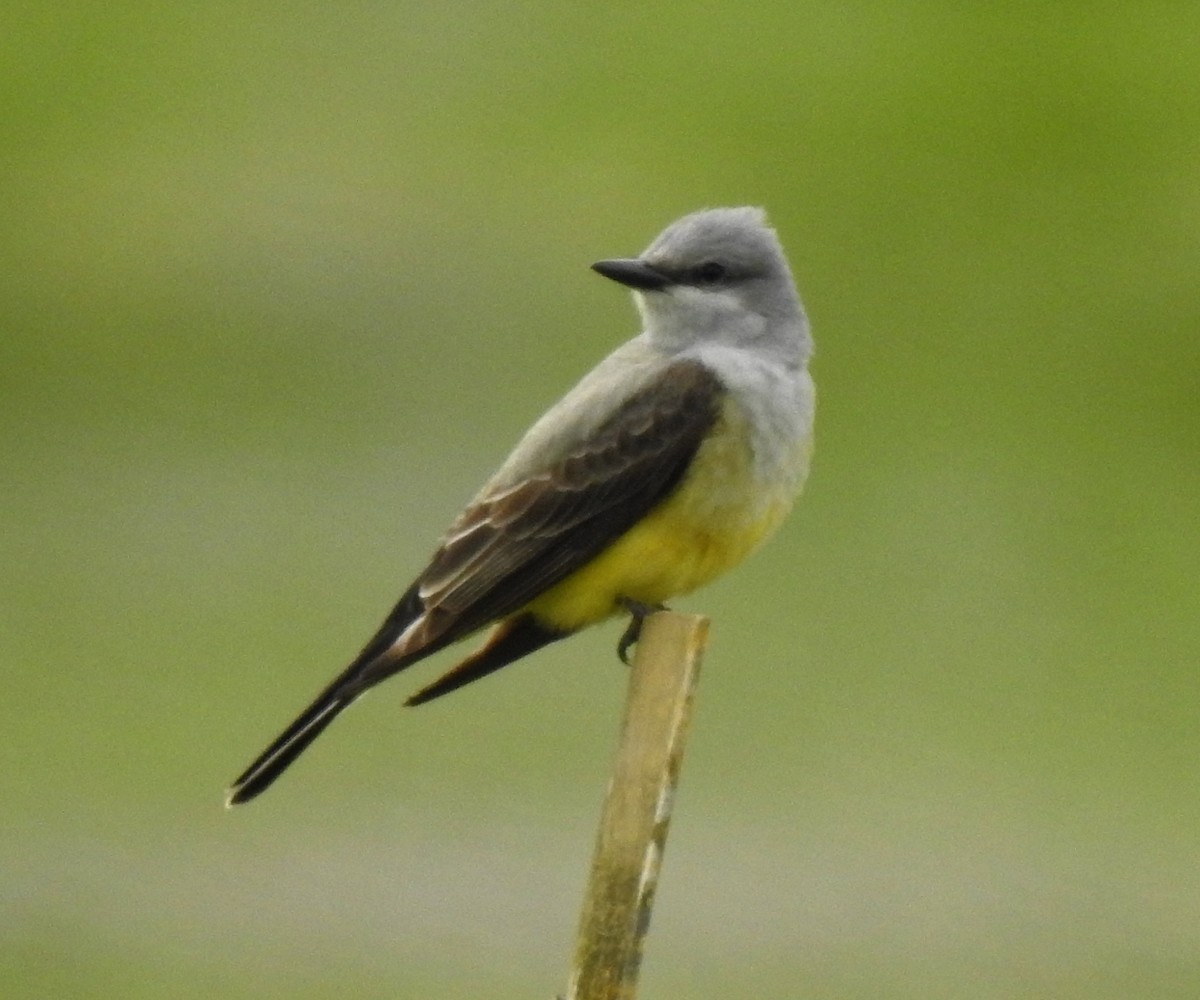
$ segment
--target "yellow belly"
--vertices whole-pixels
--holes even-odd
[[[727,407],[712,435],[704,442],[684,479],[674,493],[593,560],[532,601],[526,608],[544,624],[555,629],[573,630],[601,620],[621,610],[616,601],[625,597],[651,606],[696,589],[740,562],[775,530],[793,504],[796,483],[791,475],[778,483],[763,483],[754,474],[748,435],[741,416]],[[807,443],[797,445],[807,455]]]

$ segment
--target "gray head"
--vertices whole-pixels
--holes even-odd
[[[646,325],[647,336],[664,347],[680,349],[702,341],[738,344],[770,342],[808,354],[807,323],[780,243],[760,208],[743,207],[706,210],[685,216],[668,226],[638,258],[599,261],[592,266],[597,272],[632,288]]]

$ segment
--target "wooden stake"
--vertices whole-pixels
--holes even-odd
[[[707,642],[708,618],[660,611],[646,618],[636,648],[615,765],[604,805],[591,873],[585,896],[567,1000],[634,1000],[643,942],[648,927],[688,730],[701,657]]]

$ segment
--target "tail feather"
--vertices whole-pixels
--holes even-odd
[[[503,622],[495,628],[483,647],[407,700],[405,704],[410,707],[423,704],[485,676],[549,643],[566,637],[570,632],[553,630],[540,625],[532,615],[524,614]]]
[[[356,659],[256,758],[228,789],[226,804],[230,807],[247,802],[264,792],[343,710],[369,688],[462,637],[457,630],[447,629],[399,655],[394,652],[396,640],[422,613],[415,585]],[[454,690],[569,634],[544,627],[527,614],[504,621],[494,630],[483,647],[405,702],[409,706],[421,704]]]
[[[269,787],[303,750],[307,748],[341,712],[352,703],[355,697],[344,698],[324,693],[285,730],[236,780],[228,791],[226,806],[230,807],[250,801]]]
[[[413,588],[357,658],[272,742],[236,780],[227,793],[226,805],[230,807],[250,801],[268,788],[344,709],[372,686],[441,649],[460,636],[449,630],[397,656],[393,652],[393,643],[422,612]],[[483,647],[407,701],[408,705],[418,705],[456,689],[568,634],[544,628],[527,614],[500,623]]]
[[[449,639],[441,638],[401,657],[388,657],[394,641],[424,612],[415,583],[403,596],[376,633],[356,657],[314,700],[255,760],[237,779],[229,789],[226,803],[229,807],[249,801],[264,791],[324,730],[338,715],[369,687],[444,646]]]

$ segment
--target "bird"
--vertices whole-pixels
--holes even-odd
[[[584,628],[625,613],[631,617],[617,649],[623,661],[647,614],[709,582],[747,556],[778,528],[807,479],[813,443],[815,388],[808,367],[813,348],[809,324],[778,236],[759,207],[701,209],[669,224],[638,257],[599,260],[592,269],[631,290],[643,330],[606,357],[527,431],[501,466],[450,525],[427,563],[356,657],[251,764],[228,789],[227,806],[245,803],[262,793],[343,711],[367,690],[459,640],[488,629],[480,647],[405,701],[407,706],[423,705]]]

